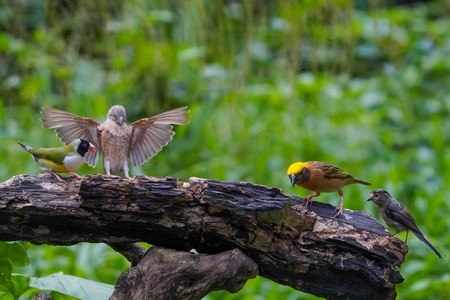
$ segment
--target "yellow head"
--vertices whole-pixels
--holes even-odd
[[[297,174],[304,168],[309,166],[310,165],[306,162],[296,162],[292,164],[288,167],[287,174],[289,176],[293,174]]]
[[[302,181],[303,181],[305,173],[301,171],[305,169],[307,171],[309,170],[304,168],[310,167],[308,162],[296,162],[292,164],[291,164],[287,170],[287,174],[290,179],[292,185],[297,184]],[[307,175],[308,179],[309,177],[309,171]]]

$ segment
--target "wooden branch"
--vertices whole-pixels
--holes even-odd
[[[137,243],[109,243],[107,244],[117,252],[121,253],[131,264],[132,266],[136,266],[140,261],[145,254],[147,252],[145,248],[141,246]]]
[[[127,243],[142,241],[158,246],[185,251],[195,248],[199,253],[215,254],[237,248],[258,264],[260,275],[296,289],[331,299],[396,299],[395,285],[404,280],[396,269],[403,262],[407,249],[403,242],[391,236],[380,223],[364,212],[345,210],[342,217],[335,219],[333,206],[315,201],[307,210],[294,210],[291,206],[302,204],[302,198],[285,195],[279,189],[243,182],[227,182],[194,178],[187,182],[172,178],[157,178],[141,176],[129,179],[112,176],[90,175],[79,180],[68,179],[64,182],[58,182],[52,177],[44,174],[36,176],[18,175],[0,185],[0,240],[23,240],[38,244],[67,245],[84,242]]]
[[[138,265],[123,273],[117,281],[114,293],[109,300],[152,299],[181,299],[185,300],[194,299],[201,299],[212,291],[224,289],[232,293],[241,289],[249,278],[254,278],[258,273],[258,266],[241,251],[236,249],[213,255],[195,254],[160,248],[152,247]]]

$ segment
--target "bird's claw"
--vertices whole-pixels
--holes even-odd
[[[334,217],[335,218],[336,218],[342,215],[343,213],[343,207],[341,206],[337,207],[336,207],[335,211],[337,211]]]
[[[308,196],[303,199],[303,203],[306,209],[308,208],[308,205],[312,203],[312,197]]]
[[[81,178],[81,176],[73,172],[70,172],[70,178],[82,179]]]
[[[294,210],[301,211],[304,207],[301,205],[293,205],[291,208]]]
[[[64,179],[59,175],[53,172],[50,172],[51,176],[54,176],[52,177],[56,178],[56,180],[60,182],[64,182]]]

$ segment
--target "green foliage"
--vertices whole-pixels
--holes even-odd
[[[309,299],[309,300],[316,299],[323,299],[318,297],[298,292],[290,287],[278,284],[266,279],[261,277],[257,277],[257,278],[249,280],[241,291],[235,294],[231,294],[226,291],[219,291],[213,292],[206,296],[203,300],[225,299],[230,300],[253,300],[276,299],[296,300]]]
[[[0,242],[0,299],[17,299],[28,287],[26,278],[12,274],[12,269],[14,265],[18,267],[28,265],[29,263],[28,257],[25,249],[18,243],[14,243]]]
[[[82,0],[68,6],[59,6],[51,2],[31,1],[29,6],[20,7],[1,0],[0,11],[0,59],[5,68],[0,68],[0,120],[1,155],[8,158],[0,170],[0,179],[5,180],[16,174],[41,172],[28,154],[22,151],[16,142],[45,147],[61,145],[52,131],[41,128],[38,114],[42,106],[56,107],[102,121],[110,105],[121,104],[126,107],[130,121],[182,105],[190,105],[191,123],[186,126],[175,126],[175,139],[159,154],[143,166],[132,170],[132,174],[179,177],[186,180],[191,176],[228,180],[242,180],[283,188],[285,192],[306,196],[309,192],[290,185],[285,173],[288,165],[295,160],[324,160],[341,167],[358,177],[372,182],[372,187],[350,186],[345,188],[345,208],[365,211],[378,216],[374,205],[365,201],[371,189],[384,188],[406,205],[427,237],[444,256],[440,261],[414,236],[408,239],[409,252],[400,270],[406,281],[396,288],[400,299],[446,299],[449,295],[445,288],[450,282],[445,262],[450,244],[448,213],[450,190],[449,158],[447,154],[450,102],[449,21],[440,0],[426,6],[389,8],[377,7],[366,11],[354,10],[351,1],[265,1],[263,6],[260,1],[102,1]],[[59,272],[110,284],[129,266],[124,259],[104,245],[81,244],[73,247],[50,247],[25,244],[31,265],[18,269],[25,276],[2,280],[17,287],[26,286],[29,277],[42,277]],[[234,295],[221,291],[211,293],[207,299],[267,298],[308,299],[314,298],[259,277],[248,282],[243,290]],[[338,204],[337,194],[322,194],[318,200]],[[103,172],[100,163],[95,169],[84,165],[79,174]]]
[[[46,276],[39,273],[43,270],[47,273],[54,269],[59,270],[63,269],[67,272],[84,277],[88,276],[86,272],[91,272],[90,277],[104,281],[115,280],[127,265],[117,263],[123,259],[117,254],[113,260],[116,265],[108,268],[113,252],[99,258],[91,255],[92,250],[103,251],[108,248],[104,245],[95,245],[81,244],[74,247],[53,247],[51,252],[45,250],[44,248],[25,244],[0,242],[0,299],[4,300],[11,299],[30,299],[38,292],[50,293],[54,299],[108,299],[113,291],[113,286],[95,281],[69,275],[65,275],[60,272]],[[22,267],[29,265],[29,259],[26,251],[37,257],[32,257],[33,265],[24,273],[33,273],[41,277],[35,277],[12,273],[13,266]],[[107,275],[95,277],[91,274],[103,274]],[[29,251],[35,247],[37,251]],[[52,261],[51,268],[47,266]]]
[[[73,276],[58,273],[45,277],[31,279],[30,286],[43,290],[47,290],[56,291],[62,294],[69,295],[76,298],[86,300],[96,300],[109,299],[114,290],[113,286]]]

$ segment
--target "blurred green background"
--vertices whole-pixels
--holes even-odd
[[[129,122],[187,104],[191,111],[191,124],[177,127],[175,139],[159,154],[140,168],[133,168],[130,175],[174,176],[186,180],[192,176],[225,180],[240,180],[282,188],[286,193],[306,196],[310,192],[290,186],[285,170],[293,161],[320,160],[330,162],[371,183],[370,187],[354,185],[345,188],[345,208],[366,211],[381,220],[374,205],[365,201],[370,191],[376,188],[385,188],[407,207],[424,233],[444,257],[441,261],[422,243],[411,234],[408,241],[409,251],[400,271],[406,280],[397,287],[398,299],[448,299],[450,295],[449,253],[450,241],[449,233],[450,157],[447,149],[450,137],[450,26],[448,1],[429,1],[425,4],[398,5],[400,1],[310,1],[155,0],[106,1],[86,0],[72,1],[0,0],[0,155],[4,158],[0,174],[1,182],[17,174],[35,174],[41,172],[31,158],[17,146],[17,141],[38,147],[60,146],[54,131],[41,128],[40,109],[46,105],[103,121],[110,106],[120,104],[127,108]],[[35,246],[24,242],[30,261],[30,266],[14,268],[14,272],[37,277],[60,272],[111,284],[130,265],[118,254],[103,244],[82,244],[70,247]],[[220,291],[209,294],[205,299],[315,299],[317,298],[259,277],[248,282],[243,290],[235,294]],[[321,194],[318,200],[338,205],[338,194]],[[78,174],[103,172],[100,162],[95,169],[83,165]]]

